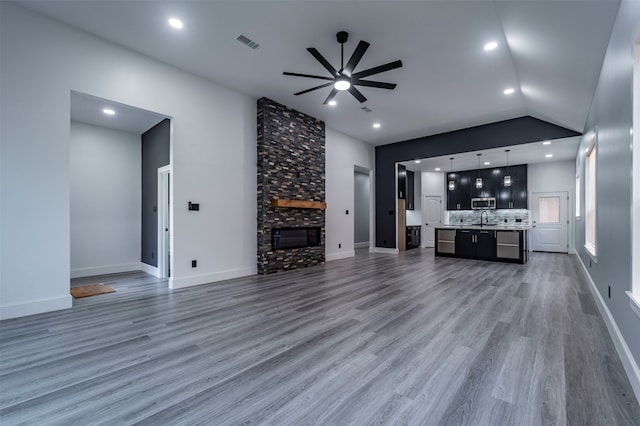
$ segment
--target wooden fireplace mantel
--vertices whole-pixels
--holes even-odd
[[[294,208],[315,209],[319,209],[321,210],[326,209],[326,202],[314,201],[310,201],[290,199],[272,199],[271,203],[272,207]]]

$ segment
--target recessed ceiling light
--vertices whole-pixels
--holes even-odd
[[[421,163],[421,160],[418,159],[418,160],[413,161],[417,164]]]
[[[107,115],[115,115],[115,111],[113,109],[105,108],[104,110],[103,108],[103,113]]]
[[[492,164],[488,161],[484,162],[484,165],[488,165]]]
[[[503,93],[506,95],[509,95],[514,93],[515,91],[516,90],[512,88],[508,88],[506,89],[505,89]]]
[[[546,145],[550,145],[551,143],[551,141],[545,141],[541,144]]]
[[[435,168],[435,171],[439,171],[442,169],[438,168]]]
[[[376,129],[381,127],[381,124],[377,122],[373,124],[373,128],[377,128]]]
[[[181,29],[183,28],[183,24],[182,21],[176,18],[170,18],[168,21],[169,25],[177,29]]]
[[[334,100],[332,100],[328,102],[328,105],[332,106],[336,106],[337,104],[338,103]]]
[[[493,41],[486,44],[485,43],[484,50],[486,51],[490,51],[495,49],[498,45],[498,43],[494,41]]]
[[[552,158],[553,156],[553,154],[546,154],[545,157],[548,158]]]

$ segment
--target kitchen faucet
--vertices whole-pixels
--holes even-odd
[[[483,224],[483,216],[486,212],[487,216],[487,223],[488,221],[488,210],[484,210],[481,212],[480,225],[482,228]]]

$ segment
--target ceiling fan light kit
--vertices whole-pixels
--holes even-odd
[[[353,72],[370,45],[367,41],[360,41],[346,65],[344,65],[344,44],[348,39],[348,33],[344,31],[340,31],[336,35],[337,42],[341,44],[341,65],[339,69],[334,68],[315,48],[308,48],[309,53],[330,73],[331,77],[299,73],[287,72],[283,72],[284,75],[325,80],[329,82],[296,93],[293,95],[299,95],[327,87],[334,86],[325,100],[323,104],[329,104],[335,97],[339,91],[347,91],[361,103],[365,102],[367,99],[355,86],[363,86],[393,90],[397,84],[367,80],[363,80],[363,78],[376,74],[402,67],[402,62],[399,60],[357,72]]]

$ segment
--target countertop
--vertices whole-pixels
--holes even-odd
[[[523,225],[518,225],[512,224],[502,225],[494,224],[492,225],[483,225],[482,227],[479,225],[443,225],[436,228],[441,229],[451,229],[474,230],[507,230],[511,231],[530,230],[532,226],[527,224]]]

